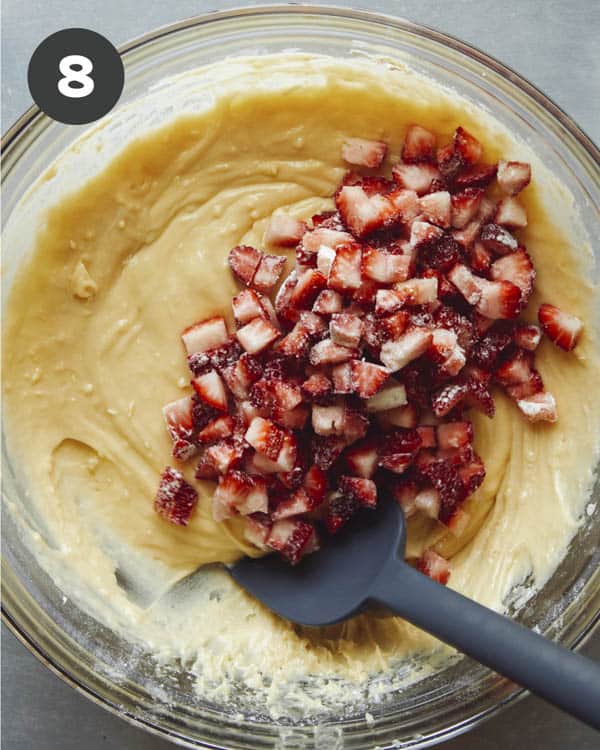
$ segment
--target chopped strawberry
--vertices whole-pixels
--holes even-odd
[[[459,126],[456,130],[453,139],[454,150],[459,153],[463,161],[467,165],[472,165],[479,161],[482,155],[483,151],[481,144],[476,138],[463,128]]]
[[[352,362],[346,362],[334,366],[331,371],[331,377],[333,384],[333,392],[337,394],[349,394],[353,392],[352,373]]]
[[[376,248],[366,247],[363,252],[362,257],[362,273],[364,277],[380,283],[393,283],[407,279],[409,275],[411,264],[411,260],[410,256],[393,254]]]
[[[517,400],[517,406],[530,422],[544,421],[551,422],[555,422],[557,418],[556,402],[552,394],[548,392],[542,391],[525,398]]]
[[[306,231],[306,224],[302,221],[283,214],[278,214],[272,216],[265,232],[264,239],[265,244],[275,246],[292,247],[296,246],[303,236]]]
[[[464,250],[468,252],[479,238],[482,225],[482,221],[478,218],[470,222],[462,229],[456,229],[452,231],[452,236],[455,240]]]
[[[199,480],[217,480],[219,475],[210,457],[202,455],[198,463],[195,473],[195,478]]]
[[[226,343],[229,338],[224,318],[217,316],[197,323],[184,329],[181,335],[188,357],[198,352],[204,352],[220,346]]]
[[[437,191],[424,196],[419,199],[419,209],[424,219],[429,222],[443,228],[449,228],[451,225],[452,205],[450,193],[447,191]]]
[[[495,223],[513,229],[523,228],[527,226],[527,214],[525,208],[514,197],[507,197],[499,202],[494,219]]]
[[[502,255],[516,251],[518,248],[518,243],[514,236],[507,230],[498,224],[494,223],[490,223],[483,226],[480,233],[480,239],[483,245],[488,249]]]
[[[343,476],[339,478],[338,489],[340,494],[350,500],[355,502],[360,505],[368,507],[375,507],[377,503],[377,489],[375,483],[370,479],[347,476]]]
[[[283,271],[286,261],[285,256],[276,256],[263,254],[252,281],[252,286],[261,291],[266,292],[273,288],[277,283]]]
[[[247,286],[251,286],[255,274],[263,255],[260,251],[253,247],[245,245],[233,247],[229,254],[228,261],[231,269],[238,279]]]
[[[461,154],[455,147],[455,143],[451,142],[445,146],[438,149],[436,154],[437,164],[441,178],[448,183],[453,183],[458,174],[465,169],[465,162]]]
[[[427,268],[422,276],[434,275],[434,269],[444,274],[462,259],[462,249],[459,243],[449,234],[445,234],[436,242],[430,243],[419,250],[419,259],[421,266]]]
[[[297,322],[290,332],[279,341],[275,346],[276,350],[287,357],[292,357],[300,359],[305,358],[308,354],[311,343],[310,333],[304,324]]]
[[[405,305],[422,305],[437,300],[438,282],[437,276],[428,278],[415,278],[396,284],[394,289],[382,289],[376,293],[375,310],[377,315],[390,315],[396,312]]]
[[[472,269],[478,273],[485,274],[489,269],[493,260],[493,256],[489,250],[480,242],[475,242],[469,250],[469,260]]]
[[[334,314],[330,322],[329,328],[331,339],[335,344],[351,348],[356,348],[359,346],[363,331],[363,322],[358,316],[351,314],[341,313],[339,314]]]
[[[417,483],[400,478],[392,487],[392,495],[401,507],[406,518],[413,516],[417,509],[415,501],[419,491]]]
[[[173,524],[185,526],[189,523],[198,501],[198,495],[195,489],[185,481],[183,474],[170,467],[166,467],[161,475],[158,489],[154,502],[154,510],[161,516]]]
[[[447,560],[432,549],[427,548],[417,562],[417,569],[429,577],[441,584],[446,585],[450,576],[450,566]]]
[[[359,507],[357,502],[353,499],[345,496],[340,493],[334,493],[328,500],[325,519],[325,524],[328,532],[333,535],[351,518]]]
[[[485,164],[481,163],[470,167],[457,174],[454,180],[454,185],[457,190],[462,190],[466,188],[486,188],[493,181],[496,176],[498,168],[497,164]]]
[[[472,318],[474,326],[475,331],[479,336],[483,336],[492,326],[494,326],[496,321],[491,320],[479,314],[477,311],[473,311]]]
[[[317,296],[327,286],[327,280],[325,276],[318,271],[313,269],[307,269],[299,278],[290,296],[289,305],[299,310],[301,309],[310,310]]]
[[[393,314],[383,318],[373,319],[373,323],[376,327],[377,343],[392,339],[397,339],[405,330],[407,326],[409,318],[406,311],[401,310]]]
[[[267,317],[258,293],[251,289],[244,289],[232,299],[232,306],[234,318],[239,325],[242,325],[257,317]]]
[[[341,217],[339,217],[339,228],[330,228],[326,227],[322,224],[318,226],[304,235],[301,242],[301,249],[307,255],[316,256],[321,248],[325,247],[331,250],[335,250],[339,246],[353,242],[353,236],[346,231],[342,231]]]
[[[469,392],[466,385],[457,383],[453,383],[443,387],[432,395],[431,403],[435,415],[439,417],[443,417],[460,405]]]
[[[351,376],[352,390],[362,399],[369,399],[379,392],[389,378],[390,371],[384,367],[361,360],[354,360],[351,364]]]
[[[226,390],[223,381],[218,373],[213,370],[193,379],[191,383],[196,393],[200,399],[211,407],[220,411],[227,411],[228,406]]]
[[[411,164],[426,162],[432,162],[434,158],[436,143],[436,135],[418,125],[410,125],[407,131],[402,151],[402,159],[404,163]]]
[[[357,351],[344,346],[337,345],[330,339],[324,339],[314,345],[310,351],[310,362],[314,367],[327,364],[337,364],[343,362],[349,361],[357,356]]]
[[[298,281],[298,278],[295,272],[291,272],[285,280],[277,293],[275,300],[275,310],[280,319],[290,322],[296,322],[299,316],[299,312],[291,302],[292,296]]]
[[[466,353],[470,353],[476,337],[475,327],[469,318],[457,312],[454,308],[443,305],[436,310],[434,314],[435,325],[440,328],[444,328],[453,331],[456,335],[458,344]]]
[[[302,383],[301,390],[303,395],[306,400],[316,403],[325,403],[329,401],[333,390],[331,381],[322,373],[315,373]]]
[[[271,460],[276,462],[283,444],[284,431],[277,426],[274,422],[260,417],[255,417],[252,421],[246,432],[245,437],[246,442],[252,446],[257,452],[262,454]]]
[[[345,405],[341,402],[330,405],[322,405],[314,404],[312,408],[312,426],[315,433],[322,436],[341,435],[344,433],[345,421]]]
[[[538,346],[541,340],[542,331],[537,325],[529,325],[523,324],[515,327],[513,334],[514,343],[521,348],[530,351],[534,351]]]
[[[336,196],[336,204],[344,223],[355,237],[362,238],[376,230],[383,228],[396,220],[396,211],[393,205],[386,196],[378,194],[369,195],[364,188],[358,185],[345,185]]]
[[[495,377],[498,382],[505,387],[509,395],[516,401],[527,398],[543,390],[543,382],[541,376],[533,366],[533,355],[529,352],[518,350],[496,370]]]
[[[424,221],[416,220],[411,224],[410,244],[413,249],[417,251],[421,251],[425,248],[431,245],[435,245],[444,235],[443,230],[439,227]]]
[[[380,358],[383,365],[393,372],[401,369],[413,360],[425,353],[431,344],[432,340],[432,336],[431,332],[425,329],[416,327],[408,330],[396,340],[386,342],[382,345]]]
[[[249,390],[251,385],[260,378],[261,370],[258,361],[251,355],[244,353],[239,358],[236,363],[225,368],[222,372],[222,376],[229,389],[237,399],[244,399],[248,396]]]
[[[223,474],[234,467],[239,465],[243,457],[244,451],[244,444],[239,441],[228,439],[222,439],[208,447],[205,452],[204,457],[205,461],[213,465],[218,474]]]
[[[452,211],[452,226],[457,229],[463,229],[476,216],[482,199],[484,194],[484,190],[480,188],[467,188],[462,191],[453,195],[451,199]]]
[[[385,157],[387,150],[387,144],[383,142],[363,139],[361,138],[347,138],[342,145],[341,154],[343,159],[350,164],[372,168],[376,168],[380,167]]]
[[[394,226],[407,226],[419,215],[418,194],[413,190],[401,188],[388,193],[387,197],[394,209],[393,222]]]
[[[269,509],[269,499],[266,481],[262,476],[248,476],[248,490],[244,499],[236,505],[236,511],[242,515],[247,516],[256,513],[266,514]]]
[[[458,473],[469,495],[473,493],[483,482],[486,474],[485,467],[480,457],[474,453],[471,459],[458,468]]]
[[[314,464],[324,471],[328,471],[341,454],[346,444],[343,440],[335,437],[325,437],[314,435],[311,440],[311,452]]]
[[[421,435],[415,430],[409,430],[397,429],[382,436],[381,445],[379,451],[379,465],[384,468],[396,473],[403,473],[413,462],[422,444]]]
[[[325,245],[323,245],[318,249],[316,265],[317,270],[327,278],[329,275],[336,253],[335,249]]]
[[[280,334],[279,330],[270,323],[262,318],[256,318],[237,331],[236,335],[240,343],[249,354],[256,354],[262,351],[268,347],[278,338]]]
[[[437,446],[437,442],[436,431],[434,427],[429,425],[422,425],[416,428],[418,433],[421,438],[421,448],[434,448]]]
[[[323,470],[314,464],[307,470],[303,483],[304,488],[311,498],[316,502],[320,502],[325,496],[327,488],[327,477]]]
[[[521,291],[521,306],[525,305],[531,295],[536,274],[533,264],[528,254],[522,247],[517,250],[497,260],[491,265],[490,272],[491,279],[496,280],[506,280],[517,286]]]
[[[512,341],[511,333],[505,328],[499,327],[497,323],[493,328],[486,332],[474,346],[471,355],[471,361],[486,370],[493,370],[498,363],[500,357]]]
[[[397,163],[392,170],[392,175],[394,179],[400,187],[413,191],[420,196],[430,191],[433,181],[439,179],[440,174],[437,168],[431,164],[415,164]]]
[[[311,512],[316,507],[320,504],[312,498],[304,488],[300,488],[287,498],[280,502],[271,514],[271,518],[275,521],[292,517]]]
[[[345,460],[349,471],[353,474],[357,476],[370,479],[377,469],[378,457],[377,441],[371,438],[366,439],[355,443],[348,448],[345,453]]]
[[[343,307],[343,301],[342,297],[337,291],[326,289],[320,292],[312,308],[313,312],[323,315],[330,315],[341,312]]]
[[[511,319],[515,318],[519,315],[521,308],[521,289],[510,281],[502,280],[492,282],[482,279],[480,283],[482,292],[481,297],[476,306],[477,311],[488,318],[497,319]]]
[[[330,288],[340,292],[357,289],[361,286],[361,259],[362,255],[360,246],[355,243],[348,243],[337,248],[335,254],[329,273],[327,284]]]
[[[343,435],[346,444],[350,444],[364,437],[369,427],[369,420],[366,414],[359,408],[355,408],[347,404],[345,409]]]
[[[454,376],[458,374],[466,364],[466,356],[465,352],[458,342],[458,337],[455,331],[446,329],[434,329],[432,332],[432,342],[429,350],[429,354],[438,365],[438,371],[445,376]]]
[[[454,510],[445,512],[443,521],[452,534],[457,537],[461,537],[464,533],[470,521],[470,515],[461,508],[455,508]]]
[[[527,163],[501,160],[498,165],[498,170],[497,177],[499,186],[504,193],[508,195],[513,196],[519,193],[529,184],[531,177],[531,166]]]
[[[495,404],[489,388],[490,388],[491,374],[473,365],[467,365],[461,373],[461,378],[463,385],[466,389],[465,400],[468,405],[472,406],[489,417],[493,416],[495,412]]]
[[[471,444],[473,440],[473,427],[471,422],[448,422],[437,426],[437,440],[439,447],[443,450],[462,447],[464,445]]]
[[[199,432],[197,438],[200,443],[208,444],[219,440],[225,438],[232,436],[234,429],[234,419],[230,416],[223,416],[215,419],[208,423],[206,427]]]
[[[394,409],[403,406],[407,403],[407,395],[405,385],[391,378],[388,382],[383,385],[377,393],[368,399],[367,404],[367,408],[368,412],[387,412],[391,409]]]
[[[244,538],[259,549],[264,551],[268,550],[266,543],[268,537],[272,526],[272,523],[266,514],[253,514],[245,517]]]
[[[306,521],[295,519],[284,519],[274,523],[265,544],[270,548],[278,552],[289,562],[293,565],[297,564],[305,554],[318,548],[318,541],[314,525]]]
[[[460,292],[470,305],[477,305],[481,298],[482,293],[481,288],[482,279],[476,276],[465,266],[461,264],[457,264],[448,274],[449,279]]]
[[[541,326],[544,332],[552,342],[561,348],[566,351],[571,351],[577,344],[583,329],[583,324],[581,320],[575,316],[565,312],[553,305],[545,303],[541,305],[538,312],[538,318]]]
[[[415,508],[425,515],[434,520],[438,519],[441,507],[441,497],[439,492],[434,488],[431,487],[420,490],[417,494],[414,500]]]
[[[412,404],[407,404],[378,413],[378,417],[381,423],[382,419],[386,426],[409,428],[414,428],[417,426],[418,418],[416,407]]]
[[[194,442],[194,431],[193,402],[191,396],[187,396],[165,405],[162,410],[167,429],[173,441],[173,445],[172,452],[174,457],[182,461],[186,461],[197,453],[197,447]]]

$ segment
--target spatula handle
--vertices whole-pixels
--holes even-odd
[[[390,608],[412,623],[580,719],[600,731],[600,665],[549,640],[544,637],[434,581],[401,560],[392,560],[377,579],[371,592],[371,599]]]

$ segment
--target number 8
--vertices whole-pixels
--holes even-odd
[[[58,82],[58,88],[60,93],[65,96],[71,98],[80,98],[85,97],[93,92],[95,85],[94,80],[88,75],[93,69],[93,62],[88,58],[81,55],[69,55],[62,58],[59,64],[59,69],[63,76]],[[82,85],[76,87],[71,84],[76,82]],[[79,66],[80,70],[73,70],[73,66]]]

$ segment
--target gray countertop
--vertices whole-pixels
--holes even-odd
[[[600,57],[597,42],[600,26],[600,4],[595,0],[510,0],[455,0],[449,4],[439,0],[355,0],[351,3],[338,1],[338,5],[350,5],[396,14],[452,34],[478,47],[515,69],[556,101],[598,143],[600,139]],[[2,636],[2,743],[6,750],[82,750],[160,750],[173,746],[130,726],[88,701],[44,668],[3,627]],[[82,0],[2,0],[2,132],[31,104],[26,82],[27,62],[38,43],[55,30],[78,26],[97,30],[117,45],[158,26],[217,8],[233,7],[252,3],[211,0],[180,0],[171,3],[155,0],[105,0],[101,3]],[[446,750],[528,748],[595,750],[600,746],[600,735],[530,696],[471,732],[441,746]],[[583,652],[600,661],[600,632],[583,648]]]

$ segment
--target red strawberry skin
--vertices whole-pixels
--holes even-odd
[[[579,340],[583,328],[583,324],[577,317],[563,311],[559,308],[553,305],[545,303],[540,306],[538,313],[538,318],[541,326],[544,332],[552,342],[565,351],[570,351],[575,348]]]
[[[157,513],[168,521],[176,525],[186,526],[189,522],[197,504],[198,498],[196,490],[187,483],[180,472],[170,467],[166,467],[161,476],[157,493],[154,502],[154,508]]]

